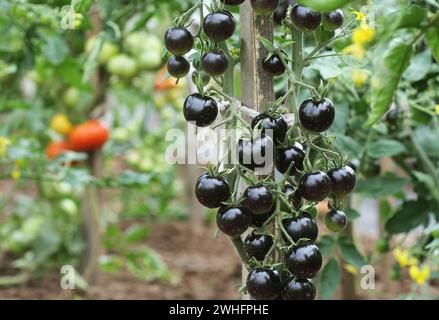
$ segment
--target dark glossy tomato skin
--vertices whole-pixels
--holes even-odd
[[[317,246],[313,244],[304,244],[306,245],[297,246],[291,249],[286,253],[285,262],[287,267],[292,274],[296,277],[301,279],[310,278],[314,277],[320,269],[322,265],[322,257],[320,252]]]
[[[285,72],[286,68],[278,54],[271,54],[273,55],[268,55],[263,59],[262,64],[264,70],[268,73],[274,76],[278,76],[283,74]]]
[[[253,232],[247,236],[244,241],[244,248],[246,255],[250,258],[254,258],[258,261],[263,261],[269,251],[273,245],[274,241],[273,242],[273,237],[267,234],[258,234]]]
[[[257,15],[269,15],[273,13],[277,7],[279,3],[279,0],[251,0],[251,5],[253,9]]]
[[[204,174],[199,178],[195,188],[195,193],[198,200],[202,205],[208,208],[217,208],[221,206],[223,202],[227,201],[230,196],[230,187],[228,181],[223,177],[215,177],[208,174]]]
[[[326,214],[325,219],[325,224],[328,229],[333,232],[340,232],[344,230],[346,228],[347,224],[347,218],[345,213],[339,210],[332,210]]]
[[[256,138],[252,141],[248,140],[240,139],[237,146],[237,154],[239,163],[245,167],[253,171],[262,168],[268,167],[272,165],[273,151],[273,143],[272,139],[266,136]]]
[[[321,101],[315,101],[311,98],[304,101],[301,105],[299,109],[299,119],[302,126],[307,130],[313,132],[323,132],[329,129],[332,125],[334,121],[335,117],[335,109],[331,101],[325,98]]]
[[[263,214],[251,214],[251,225],[258,228],[262,227],[265,222],[272,216],[275,211],[275,205],[273,205],[273,207],[267,212]]]
[[[183,112],[185,117],[188,122],[195,122],[197,127],[204,127],[208,126],[213,123],[216,119],[218,114],[218,108],[217,104],[215,100],[207,96],[203,96],[198,93],[194,93],[187,97],[184,103]]]
[[[228,65],[229,65],[227,57],[222,50],[215,50],[210,52],[205,53],[202,58],[202,67],[205,72],[209,75],[214,77],[215,76],[219,76],[223,74],[227,71]]]
[[[314,300],[316,296],[316,289],[314,285],[310,281],[306,279],[295,279],[292,277],[288,277],[283,284],[282,291],[282,296],[284,300]]]
[[[344,14],[342,10],[340,9],[336,9],[338,10],[331,11],[323,14],[323,27],[329,30],[334,30],[338,29],[343,25],[344,21]]]
[[[273,270],[266,268],[255,268],[249,272],[246,283],[247,291],[251,297],[257,300],[274,300],[278,298],[281,293],[281,282],[279,276]]]
[[[220,230],[224,233],[232,237],[235,237],[239,236],[247,230],[250,225],[251,221],[251,215],[246,208],[242,207],[234,207],[222,206],[218,211],[216,219],[217,225]]]
[[[291,11],[291,19],[295,27],[299,30],[303,32],[308,32],[313,31],[318,28],[322,21],[322,17],[320,13],[314,11],[309,8],[296,4]]]
[[[230,5],[238,5],[242,4],[245,0],[225,0],[225,4]]]
[[[180,56],[172,56],[169,60],[167,65],[168,73],[172,76],[176,78],[181,78],[187,75],[190,69],[190,64],[184,57]]]
[[[294,208],[299,209],[302,205],[302,198],[299,191],[295,189],[292,185],[288,184],[287,183],[284,187],[284,191],[285,195],[288,195],[288,198],[292,203],[294,207]]]
[[[305,157],[305,153],[303,149],[303,146],[296,142],[290,147],[286,147],[277,148],[276,153],[275,161],[275,165],[278,171],[282,173],[286,173],[291,165],[290,175],[295,175],[298,171],[302,171],[304,169],[303,164]]]
[[[283,19],[287,18],[286,17],[289,5],[294,6],[296,1],[295,0],[291,0],[285,1],[286,0],[281,0],[279,4],[273,13],[273,20],[275,24],[280,25],[281,25]]]
[[[218,42],[224,41],[231,37],[235,31],[236,25],[235,19],[231,13],[226,11],[220,12],[214,12],[207,15],[204,20],[203,25],[203,29],[208,38],[213,41]]]
[[[359,169],[361,164],[359,159],[353,159],[349,162],[348,166],[352,168],[355,171],[353,172],[357,172]]]
[[[309,239],[309,242],[313,243],[317,239],[318,235],[318,227],[316,222],[314,218],[309,214],[304,212],[299,215],[298,217],[294,218],[288,218],[283,220],[282,223],[285,229],[294,242],[298,242],[300,238],[301,239]]]
[[[332,188],[332,184],[330,179],[327,174],[321,171],[315,171],[317,172],[308,173],[303,176],[302,177],[299,183],[299,191],[302,197],[307,200],[316,202],[321,201],[327,197],[330,193]]]
[[[288,126],[286,121],[282,114],[276,117],[272,117],[265,113],[261,113],[252,120],[251,125],[252,128],[260,128],[262,136],[266,134],[271,134],[274,141],[277,142],[283,142],[285,139],[288,130]],[[266,131],[268,130],[272,130],[272,132]]]
[[[166,31],[164,39],[165,45],[169,52],[176,56],[181,56],[187,53],[192,49],[194,44],[194,40],[192,34],[188,30],[184,28],[173,27]]]
[[[267,187],[263,186],[250,186],[245,190],[243,195],[244,199],[243,205],[253,214],[264,214],[272,208],[274,203],[274,199],[272,194]]]
[[[335,168],[328,171],[328,175],[331,180],[332,184],[332,193],[338,196],[342,196],[346,195],[350,193],[354,190],[356,183],[356,176],[354,170],[349,166],[345,166],[341,168]]]

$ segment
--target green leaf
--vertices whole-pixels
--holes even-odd
[[[48,61],[54,65],[60,65],[64,60],[69,52],[68,46],[65,42],[62,37],[56,34],[51,35],[45,35],[45,41],[42,47],[42,52]]]
[[[408,5],[395,12],[394,14],[389,15],[387,21],[393,25],[388,28],[391,32],[399,28],[416,28],[421,26],[424,22],[426,20],[427,12],[425,8],[421,6],[417,5]]]
[[[383,221],[385,221],[392,215],[393,211],[393,209],[388,200],[384,199],[379,202],[379,210],[380,216]]]
[[[407,80],[413,82],[419,81],[425,78],[429,72],[431,68],[432,64],[432,56],[430,50],[426,50],[421,53],[417,54],[412,60],[410,65],[406,71],[403,76]]]
[[[359,156],[359,154],[361,154],[363,147],[360,143],[353,139],[347,136],[343,135],[338,135],[336,140],[334,141],[334,145],[342,152],[347,154],[350,158],[355,158]]]
[[[345,237],[341,238],[340,238],[338,242],[341,254],[341,255],[346,262],[352,265],[357,267],[361,267],[365,265],[366,263],[365,259],[364,258],[358,250],[355,245],[352,241],[351,239]]]
[[[439,25],[437,25],[430,28],[426,31],[426,41],[428,46],[431,50],[432,53],[434,57],[437,62],[439,61]]]
[[[351,2],[353,0],[297,0],[298,3],[302,5],[316,10],[322,12],[326,12],[340,8]]]
[[[410,201],[404,202],[400,209],[396,211],[394,215],[387,221],[385,225],[385,229],[388,233],[393,234],[404,233],[409,231],[419,226],[428,224],[429,220],[430,205],[431,204],[424,200],[422,201]]]
[[[439,158],[439,143],[436,142],[439,141],[439,128],[430,127],[426,126],[417,126],[413,134],[414,140],[424,149],[428,156],[436,158]]]
[[[270,52],[274,51],[275,49],[275,48],[271,41],[267,39],[262,36],[258,36],[258,38],[262,45]]]
[[[341,279],[341,272],[339,264],[335,258],[331,258],[326,265],[323,270],[321,275],[320,284],[320,290],[322,299],[326,300],[331,299],[334,295],[339,284]]]
[[[149,234],[149,230],[147,227],[140,225],[135,225],[127,229],[125,233],[125,237],[124,237],[127,242],[132,243],[139,242],[145,239]]]
[[[373,76],[371,80],[371,106],[372,110],[367,121],[366,126],[370,126],[374,124],[389,110],[402,75],[409,65],[413,50],[412,45],[400,38],[396,38],[391,41],[383,57],[381,56],[377,59],[374,68]]]
[[[386,174],[388,175],[373,177],[366,179],[359,180],[356,186],[356,193],[360,193],[364,196],[377,197],[384,197],[389,196],[395,194],[401,190],[409,182],[407,179],[401,178],[391,174]]]
[[[359,212],[351,208],[348,208],[348,209],[344,211],[349,221],[352,221],[360,217],[361,216]]]
[[[335,239],[332,237],[328,235],[323,235],[320,239],[319,243],[317,245],[323,257],[326,257],[330,255],[335,246]]]
[[[405,152],[406,150],[405,146],[401,143],[395,140],[385,139],[381,139],[377,141],[368,146],[368,154],[371,158],[375,158],[377,159],[385,157],[390,157]]]

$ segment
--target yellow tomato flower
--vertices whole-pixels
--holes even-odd
[[[351,71],[351,78],[353,81],[355,85],[355,86],[360,87],[364,85],[368,79],[369,75],[367,71],[360,69],[356,68]]]
[[[439,105],[438,103],[435,107],[435,111],[437,115],[438,114],[439,116]]]
[[[354,43],[344,48],[340,53],[347,54],[354,56],[356,59],[360,60],[365,57],[366,52],[365,48],[362,45]]]
[[[230,55],[234,58],[239,58],[239,49],[237,48],[231,48],[230,51]]]
[[[358,269],[354,266],[349,264],[345,264],[344,267],[345,270],[354,275],[358,274]]]
[[[406,267],[410,266],[417,265],[418,262],[416,258],[410,257],[408,250],[402,249],[399,247],[398,247],[394,249],[393,253],[394,259],[398,262],[401,267]]]
[[[351,12],[355,15],[355,19],[358,21],[364,21],[366,17],[366,14],[362,12],[354,10]]]
[[[79,28],[81,26],[83,18],[84,18],[82,14],[80,13],[74,13],[74,20],[73,25],[75,29]]]
[[[375,36],[375,29],[370,26],[366,24],[362,24],[356,29],[355,29],[352,35],[352,40],[354,44],[363,45],[369,43],[373,41]]]
[[[409,274],[412,280],[416,282],[419,286],[423,286],[429,278],[430,276],[430,268],[427,264],[421,268],[420,268],[416,265],[412,266],[411,266],[409,270]]]
[[[58,133],[62,135],[67,135],[73,130],[73,126],[70,121],[66,114],[59,114],[55,115],[51,118],[51,123],[50,125],[53,130]]]
[[[7,149],[11,142],[8,138],[1,136],[0,137],[0,157],[4,157],[6,154]]]

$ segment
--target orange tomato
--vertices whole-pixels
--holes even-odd
[[[105,144],[109,137],[109,130],[98,120],[90,120],[86,122],[81,124],[74,128],[69,137],[72,148],[75,151],[91,151],[97,149],[101,147]]]
[[[67,141],[51,141],[47,146],[45,152],[47,157],[51,160],[52,160],[70,150],[71,150],[71,144]]]
[[[159,72],[156,77],[155,82],[155,91],[162,91],[172,89],[176,87],[177,86],[175,78],[169,77],[165,79],[164,78],[167,71],[167,67],[163,67]]]

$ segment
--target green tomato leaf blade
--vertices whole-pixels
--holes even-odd
[[[334,295],[336,291],[337,287],[340,282],[341,278],[341,270],[339,264],[335,258],[331,258],[326,265],[323,270],[321,275],[320,284],[320,290],[322,299],[326,300],[331,299]]]

